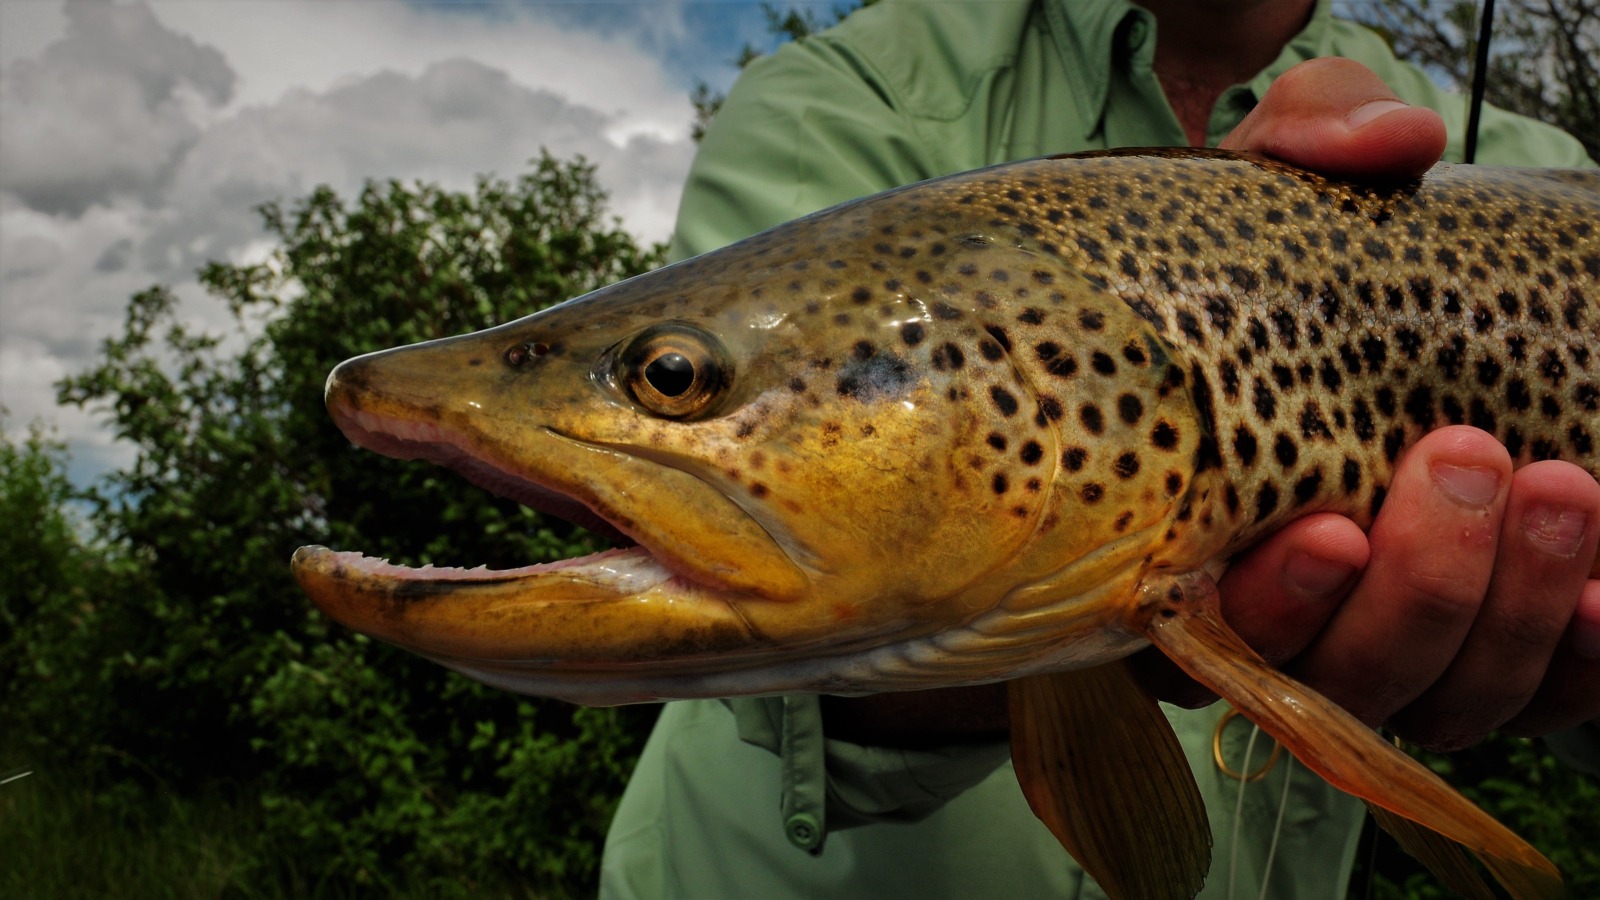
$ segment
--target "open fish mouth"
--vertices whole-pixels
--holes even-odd
[[[801,600],[804,576],[758,524],[713,486],[683,469],[564,434],[553,427],[496,419],[490,401],[470,399],[444,410],[436,397],[453,393],[432,374],[485,354],[464,338],[350,359],[330,374],[326,402],[336,424],[357,445],[390,457],[429,461],[451,469],[485,490],[616,539],[622,546],[581,557],[507,569],[402,566],[358,553],[310,545],[295,552],[292,569],[301,587],[322,611],[353,630],[387,641],[498,687],[598,704],[729,693],[730,683],[719,676],[807,655],[826,638]]]
[[[352,442],[389,457],[429,461],[454,470],[476,486],[544,513],[556,515],[627,545],[573,558],[508,569],[400,565],[352,551],[338,551],[316,546],[301,548],[294,556],[294,571],[302,586],[325,612],[348,626],[440,660],[538,664],[559,659],[581,665],[585,657],[608,666],[628,661],[625,645],[607,651],[595,642],[603,630],[592,628],[588,652],[581,649],[572,630],[552,628],[556,609],[594,614],[593,604],[669,602],[680,611],[696,606],[720,632],[742,621],[713,586],[663,561],[625,528],[568,493],[522,476],[468,445],[468,438],[434,422],[408,421],[330,402],[334,418]],[[541,429],[550,441],[588,446],[548,429]],[[538,633],[562,632],[556,644],[542,648]],[[740,626],[745,644],[753,636]]]

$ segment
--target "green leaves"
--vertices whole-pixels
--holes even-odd
[[[324,542],[415,562],[516,567],[599,549],[587,533],[483,493],[446,471],[357,451],[331,424],[322,405],[322,383],[334,364],[363,352],[488,327],[642,271],[660,262],[660,248],[639,248],[608,213],[591,165],[542,156],[516,181],[483,178],[467,193],[392,181],[371,183],[351,202],[322,187],[296,202],[261,207],[263,224],[279,246],[260,264],[211,263],[199,273],[202,284],[233,316],[225,333],[197,333],[174,293],[158,285],[131,297],[123,333],[105,342],[98,364],[59,384],[60,400],[101,412],[112,432],[135,448],[135,461],[106,479],[106,497],[80,529],[59,513],[75,497],[60,473],[59,447],[5,444],[0,514],[43,517],[49,527],[18,548],[0,542],[0,563],[36,557],[41,566],[17,569],[0,604],[0,717],[35,761],[65,758],[106,778],[135,770],[184,790],[228,780],[262,797],[264,841],[291,838],[298,858],[283,864],[356,886],[432,885],[452,895],[485,876],[556,894],[592,892],[600,841],[645,725],[637,718],[518,698],[477,686],[434,665],[333,627],[304,600],[289,575],[288,558],[300,544]]]

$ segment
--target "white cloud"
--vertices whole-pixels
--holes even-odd
[[[234,74],[218,52],[161,26],[147,7],[76,3],[66,6],[68,24],[64,38],[49,45],[38,59],[19,59],[6,70],[0,105],[6,124],[0,132],[0,188],[14,193],[36,210],[74,214],[117,195],[136,195],[151,201],[201,133],[190,109],[224,104],[232,95]]]
[[[592,161],[626,227],[648,241],[666,238],[690,157],[688,77],[666,69],[658,45],[683,31],[677,4],[642,5],[631,24],[598,32],[536,18],[541,7],[492,9],[476,15],[388,0],[336,3],[159,0],[153,3],[49,3],[1,4],[0,75],[0,401],[17,419],[52,418],[88,470],[119,460],[119,453],[92,416],[54,408],[54,380],[90,365],[101,340],[118,332],[128,296],[153,283],[173,284],[186,299],[199,295],[192,273],[203,261],[261,256],[264,238],[253,207],[270,199],[292,200],[323,183],[350,197],[367,178],[425,179],[460,189],[485,172],[514,178],[543,146],[560,158],[581,153]],[[220,303],[190,302],[183,309],[199,326],[222,327],[226,314]]]

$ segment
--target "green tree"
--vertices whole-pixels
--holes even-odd
[[[504,695],[330,624],[302,597],[289,574],[288,557],[299,544],[326,542],[413,563],[521,565],[595,550],[587,534],[480,491],[440,468],[385,459],[353,448],[328,420],[321,398],[324,377],[337,362],[363,352],[488,327],[645,270],[659,262],[660,248],[641,249],[608,215],[590,165],[545,157],[516,182],[482,178],[471,192],[451,192],[430,184],[370,183],[352,205],[324,187],[294,204],[262,206],[263,222],[280,247],[262,264],[209,264],[199,277],[213,299],[227,304],[237,324],[232,334],[200,334],[183,325],[173,293],[157,286],[132,297],[123,334],[106,342],[100,363],[60,384],[60,400],[99,410],[137,453],[133,464],[108,478],[109,502],[94,521],[117,544],[137,548],[139,574],[127,596],[100,599],[119,610],[122,666],[103,686],[120,706],[140,713],[106,738],[121,755],[180,788],[222,778],[260,786],[268,831],[293,838],[302,872],[382,892],[404,882],[442,894],[475,893],[487,883],[520,883],[546,893],[584,893],[592,887],[601,839],[645,723],[640,716]]]
[[[99,500],[93,493],[74,488],[66,476],[66,448],[36,425],[19,438],[6,431],[0,410],[0,521],[8,524],[0,529],[0,739],[0,748],[16,761],[89,760],[112,722],[122,715],[106,693],[83,689],[87,683],[100,683],[122,666],[116,646],[121,636],[108,628],[108,604],[128,582],[131,561],[117,548],[96,540],[84,515]]]

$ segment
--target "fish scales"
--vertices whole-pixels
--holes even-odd
[[[1331,508],[1368,524],[1380,505],[1398,455],[1423,433],[1446,424],[1470,424],[1498,436],[1518,463],[1562,457],[1598,473],[1594,442],[1600,423],[1600,310],[1600,173],[1437,167],[1421,184],[1382,188],[1333,182],[1288,166],[1185,152],[1181,155],[1108,155],[1059,168],[1046,160],[949,183],[945,202],[978,228],[963,238],[973,246],[1012,245],[1037,257],[994,269],[978,266],[963,289],[996,302],[963,348],[968,355],[998,341],[1046,407],[1063,409],[1057,484],[1080,499],[1130,477],[1156,478],[1167,495],[1187,486],[1171,463],[1171,422],[1145,414],[1151,396],[1109,388],[1087,401],[1069,384],[1102,377],[1113,385],[1139,364],[1090,316],[1047,281],[1063,267],[1119,299],[1155,328],[1169,353],[1170,377],[1187,384],[1204,432],[1194,467],[1222,496],[1190,496],[1201,527],[1226,530],[1229,550],[1244,546],[1306,512]],[[1032,477],[1030,437],[1020,433],[995,444],[994,478],[1014,485]],[[1123,491],[1108,516],[1114,528],[1152,496]],[[1132,425],[1118,442],[1094,441],[1118,421]]]

